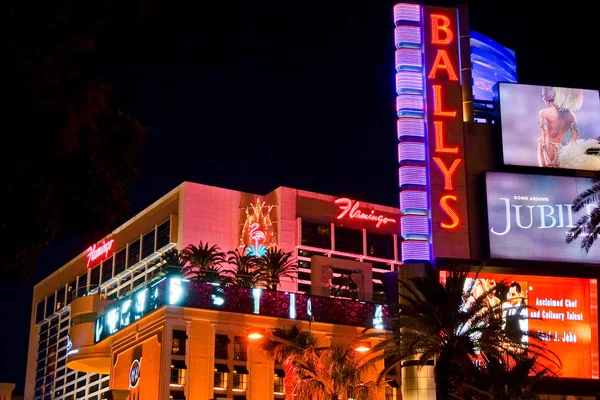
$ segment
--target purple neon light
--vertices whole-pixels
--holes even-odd
[[[425,137],[425,123],[424,119],[420,118],[399,118],[397,121],[397,132],[399,140],[403,136]]]
[[[419,260],[430,260],[430,246],[428,242],[429,241],[408,240],[403,241],[401,246],[402,252],[402,261]]]
[[[421,72],[414,72],[405,71],[396,73],[396,88],[397,94],[401,94],[405,92],[410,92],[419,91],[419,92],[423,90],[423,76]]]
[[[412,142],[401,142],[398,146],[398,158],[399,162],[406,160],[425,161],[426,157],[426,149],[424,143]]]
[[[407,238],[416,235],[429,236],[429,220],[427,216],[417,215],[406,215],[401,218],[401,234],[403,238]]]
[[[413,211],[427,211],[428,207],[427,192],[423,191],[409,190],[405,190],[400,192],[400,209],[403,214],[410,214],[415,212]]]
[[[396,49],[395,55],[395,59],[396,69],[398,72],[405,68],[414,69],[418,69],[422,68],[422,58],[421,49],[407,48]],[[422,74],[422,70],[418,72]]]
[[[407,185],[412,185],[427,186],[427,178],[426,167],[414,166],[403,166],[399,168],[399,182],[400,186]]]
[[[420,17],[420,5],[416,4],[400,3],[395,5],[393,10],[394,14],[394,22],[401,21],[412,21],[419,22],[421,18]]]
[[[396,105],[397,111],[407,110],[411,110],[424,111],[423,95],[414,94],[401,94],[397,96]]]
[[[413,47],[421,45],[421,28],[418,26],[401,26],[395,28],[395,44],[397,48],[403,47],[403,45]]]

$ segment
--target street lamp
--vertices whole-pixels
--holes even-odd
[[[358,342],[357,342],[354,348],[355,351],[362,353],[364,353],[370,350],[371,349],[371,345],[370,342],[366,341],[360,341]]]
[[[252,340],[256,340],[260,339],[264,337],[264,331],[260,329],[254,328],[249,328],[248,331],[247,337]]]

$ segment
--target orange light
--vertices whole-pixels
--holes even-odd
[[[439,203],[444,212],[449,216],[453,223],[447,224],[442,222],[440,225],[443,228],[448,229],[452,229],[459,225],[460,221],[456,212],[452,209],[450,205],[448,205],[448,200],[457,201],[457,197],[453,195],[446,195],[441,198]]]
[[[429,79],[436,79],[436,74],[438,70],[443,69],[448,73],[448,79],[452,81],[459,81],[454,68],[446,51],[442,49],[438,49],[436,57],[432,67],[431,71],[428,76]]]
[[[431,14],[431,29],[432,37],[431,44],[449,44],[453,39],[454,35],[452,31],[449,27],[451,23],[450,19],[446,16],[437,14]],[[440,33],[443,32],[445,36],[444,38],[440,38]]]
[[[371,346],[369,342],[365,341],[361,341],[357,343],[354,349],[355,351],[363,353],[369,351],[371,348]]]
[[[461,161],[460,158],[455,159],[449,170],[444,163],[440,158],[436,157],[432,157],[432,158],[439,168],[444,175],[445,182],[444,187],[445,190],[453,190],[453,186],[452,177],[453,174],[456,170]]]
[[[445,147],[444,140],[444,136],[443,121],[434,121],[435,139],[436,143],[436,147],[435,152],[439,153],[443,153],[458,154],[458,147]]]
[[[442,111],[442,102],[441,93],[442,85],[432,85],[433,89],[434,107],[434,115],[439,116],[455,117],[457,113],[456,111]]]
[[[248,330],[248,334],[247,337],[252,340],[256,340],[260,339],[264,337],[264,332],[261,330],[252,328]]]

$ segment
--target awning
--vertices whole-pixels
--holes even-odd
[[[230,371],[226,364],[215,364],[215,370],[216,372],[229,373]]]
[[[247,366],[234,365],[234,367],[233,368],[236,373],[241,374],[249,374],[249,372],[246,367]]]
[[[275,372],[275,376],[279,377],[280,378],[284,378],[285,376],[285,371],[282,369],[275,369],[274,372]]]
[[[171,366],[172,368],[183,369],[187,369],[187,367],[184,360],[172,360],[171,362]]]
[[[170,399],[177,400],[186,400],[186,398],[183,391],[173,390],[171,390],[170,393]]]
[[[177,338],[187,340],[188,338],[188,337],[185,331],[181,330],[174,330],[173,333],[173,338]]]
[[[395,379],[389,379],[391,380],[386,380],[386,383],[390,386],[394,388],[400,388],[400,386]]]

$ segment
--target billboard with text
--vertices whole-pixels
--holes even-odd
[[[518,329],[524,332],[530,331],[547,334],[547,349],[557,355],[562,365],[561,370],[557,371],[558,377],[592,379],[599,379],[598,346],[597,279],[591,279],[485,273],[472,274],[465,284],[465,298],[478,293],[489,293],[485,301],[492,306],[502,308],[501,322],[503,329]],[[524,340],[528,339],[524,334]]]
[[[592,246],[588,253],[581,249],[579,240],[566,244],[566,238],[570,230],[581,216],[593,209],[591,205],[577,213],[573,211],[572,204],[577,195],[592,186],[593,182],[592,178],[548,176],[494,172],[486,172],[487,211],[490,254],[492,258],[587,263],[600,263],[600,246]]]
[[[585,154],[586,148],[600,146],[600,92],[596,90],[576,89],[559,87],[526,85],[510,83],[500,83],[498,89],[500,112],[504,163],[510,165],[570,169],[599,171],[600,167],[600,157]]]

